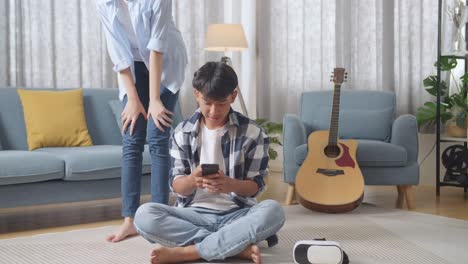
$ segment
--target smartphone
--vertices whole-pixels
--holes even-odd
[[[202,171],[202,176],[204,176],[217,173],[219,170],[219,165],[217,164],[203,164],[201,165]]]

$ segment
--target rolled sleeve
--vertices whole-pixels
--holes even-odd
[[[170,182],[170,189],[173,194],[179,198],[186,199],[192,196],[193,196],[193,194],[189,195],[183,195],[179,193],[175,192],[175,191],[172,186],[172,183],[178,178],[182,177],[186,177],[186,175],[179,175],[172,177],[172,180]]]
[[[151,38],[147,46],[147,49],[160,52],[160,53],[164,53],[167,52],[168,45],[167,41],[160,39],[155,38]]]
[[[147,49],[157,51],[163,53],[167,52],[168,46],[168,41],[167,37],[168,33],[168,25],[171,21],[170,20],[172,15],[170,12],[170,6],[171,2],[167,0],[161,0],[157,1],[154,1],[153,8],[153,14],[151,20],[151,36],[150,40],[147,45]]]
[[[133,62],[131,59],[124,59],[122,60],[121,60],[116,63],[114,63],[113,71],[117,73],[132,66]]]
[[[261,129],[255,141],[251,145],[248,150],[245,162],[246,177],[256,182],[259,188],[258,192],[251,197],[257,197],[266,190],[266,185],[264,179],[269,173],[268,167],[269,157],[268,153],[269,145],[269,137]]]
[[[190,164],[188,159],[182,148],[177,141],[177,137],[181,136],[182,132],[178,132],[177,129],[171,135],[170,143],[171,169],[170,177],[169,182],[170,191],[180,198],[187,198],[191,196],[185,196],[176,192],[173,187],[173,183],[175,179],[179,177],[188,175],[191,173]]]

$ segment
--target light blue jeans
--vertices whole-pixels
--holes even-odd
[[[141,114],[135,125],[133,134],[131,136],[129,127],[123,135],[122,178],[121,188],[122,194],[122,216],[127,217],[133,217],[140,203],[141,182],[143,153],[146,138],[148,141],[151,158],[151,192],[152,202],[162,203],[167,204],[169,195],[169,168],[170,164],[169,149],[170,127],[165,127],[164,132],[160,131],[156,126],[152,118],[147,121]],[[149,74],[144,62],[135,62],[136,89],[140,100],[146,112],[148,110],[149,102]],[[173,112],[178,98],[178,93],[174,94],[165,87],[161,85],[160,90],[160,98],[164,105],[169,111]],[[126,95],[123,100],[124,106],[128,103]]]
[[[278,232],[285,222],[285,215],[283,209],[278,202],[271,200],[265,200],[249,208],[240,209],[222,214],[199,211],[195,208],[188,207],[184,208],[174,207],[162,204],[152,203],[146,203],[139,207],[135,215],[134,224],[139,234],[151,243],[157,243],[170,247],[195,245],[200,257],[208,261],[224,259],[239,254],[248,246],[262,241]]]

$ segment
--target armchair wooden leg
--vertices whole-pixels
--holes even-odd
[[[411,185],[407,185],[406,188],[405,194],[407,206],[409,210],[413,210],[415,209],[414,200],[413,189]]]
[[[397,185],[398,197],[396,203],[396,208],[403,209],[403,205],[405,201],[409,210],[414,210],[415,208],[414,202],[413,189],[411,185],[399,185],[398,187]]]
[[[286,205],[290,205],[292,204],[295,193],[295,185],[290,183],[288,187],[287,195],[286,198],[285,203]]]
[[[401,209],[403,209],[403,205],[405,198],[404,186],[401,186],[399,185],[395,187],[397,187],[398,195],[396,202],[396,208]]]

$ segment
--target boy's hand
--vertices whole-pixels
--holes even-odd
[[[203,181],[202,170],[201,165],[200,165],[195,168],[195,169],[191,174],[192,178],[194,179],[194,183],[196,188],[203,188]]]
[[[215,194],[224,193],[229,193],[233,191],[234,183],[235,180],[229,177],[226,177],[223,171],[219,169],[218,173],[213,174],[209,175],[203,176],[203,181],[202,188],[206,188],[210,193],[217,193]]]

